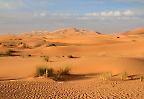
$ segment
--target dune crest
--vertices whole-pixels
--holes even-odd
[[[138,28],[130,30],[127,32],[121,33],[124,35],[144,35],[144,27],[142,28]]]

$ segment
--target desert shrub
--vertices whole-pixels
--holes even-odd
[[[39,67],[38,67],[36,71],[36,75],[37,77],[41,76],[50,77],[54,75],[54,72],[52,68],[48,68],[43,66]]]
[[[46,68],[46,77],[53,77],[54,75],[54,70],[52,68],[48,68],[47,70]]]
[[[41,57],[45,60],[43,61],[49,62],[50,57],[48,56],[44,56],[46,55],[42,56],[44,55],[40,56]]]
[[[144,76],[140,76],[140,81],[142,82],[144,80]]]
[[[66,66],[68,67],[60,68],[57,72],[57,74],[64,75],[69,75],[70,73],[70,69],[71,71],[70,67]]]
[[[38,67],[36,71],[36,76],[43,76],[46,72],[46,68],[44,67]]]
[[[70,70],[72,70],[68,67],[63,67],[65,68],[61,68],[55,73],[57,74],[55,74],[53,79],[57,81],[61,81],[66,80],[69,75],[70,75]]]
[[[12,56],[12,55],[14,51],[10,49],[8,49],[5,53],[6,56]]]
[[[123,72],[122,74],[121,72],[121,78],[122,80],[126,80],[128,77],[128,73],[127,72]]]
[[[110,72],[105,72],[100,75],[100,76],[102,80],[110,80],[112,77],[112,73]]]
[[[66,80],[69,75],[70,75],[70,70],[72,70],[68,67],[61,68],[57,71],[53,72],[55,71],[51,68],[48,68],[44,66],[41,66],[37,68],[35,77],[41,77],[39,76],[49,77],[53,79],[53,80],[60,81]]]
[[[62,81],[66,80],[66,76],[64,75],[56,74],[53,76],[53,80],[58,81]]]
[[[49,56],[45,56],[44,59],[46,62],[49,62]]]

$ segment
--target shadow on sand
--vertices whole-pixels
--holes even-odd
[[[56,81],[75,81],[75,80],[87,80],[87,79],[91,79],[96,77],[101,74],[100,73],[87,73],[87,74],[69,74],[69,75],[64,75],[64,76],[62,80],[56,80]],[[55,79],[54,80],[55,80]]]

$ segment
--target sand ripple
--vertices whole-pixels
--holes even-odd
[[[51,98],[60,99],[103,99],[144,99],[144,82],[136,81],[105,81],[94,79],[90,79],[92,80],[83,80],[75,81],[61,82],[57,82],[49,80],[32,80],[26,81],[28,80],[10,81],[1,81],[0,84],[0,98],[3,99],[53,99]]]

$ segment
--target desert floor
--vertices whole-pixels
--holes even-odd
[[[49,32],[43,31],[29,33],[13,34],[8,34],[0,35],[0,94],[0,98],[5,99],[12,99],[27,98],[53,98],[82,98],[105,99],[109,98],[122,99],[129,99],[127,98],[136,99],[144,99],[144,81],[140,81],[140,77],[144,76],[144,29],[140,28],[128,31],[129,32],[110,34],[105,34],[93,31],[86,30],[82,29],[70,28]],[[56,70],[65,66],[69,66],[71,69],[71,74],[78,75],[66,81],[55,81],[51,79],[42,77],[36,78],[34,76],[37,66],[45,66],[53,68]],[[122,81],[120,74],[127,72],[127,79]],[[110,72],[113,76],[109,79],[105,79],[105,76],[102,75]],[[4,55],[8,49],[13,50],[12,55]],[[45,61],[45,57],[48,57],[49,61]],[[68,57],[73,55],[73,58]]]
[[[87,79],[89,78],[83,78],[83,80],[75,80],[63,82],[56,82],[49,79],[45,79],[39,78],[41,79],[34,79],[6,81],[1,81],[0,84],[0,90],[1,88],[0,95],[1,99],[36,99],[34,98],[43,99],[53,98],[58,99],[69,99],[73,98],[80,99],[78,98],[87,99],[143,99],[144,97],[144,82],[136,81],[137,80],[133,81],[109,81],[99,80],[95,78]]]

